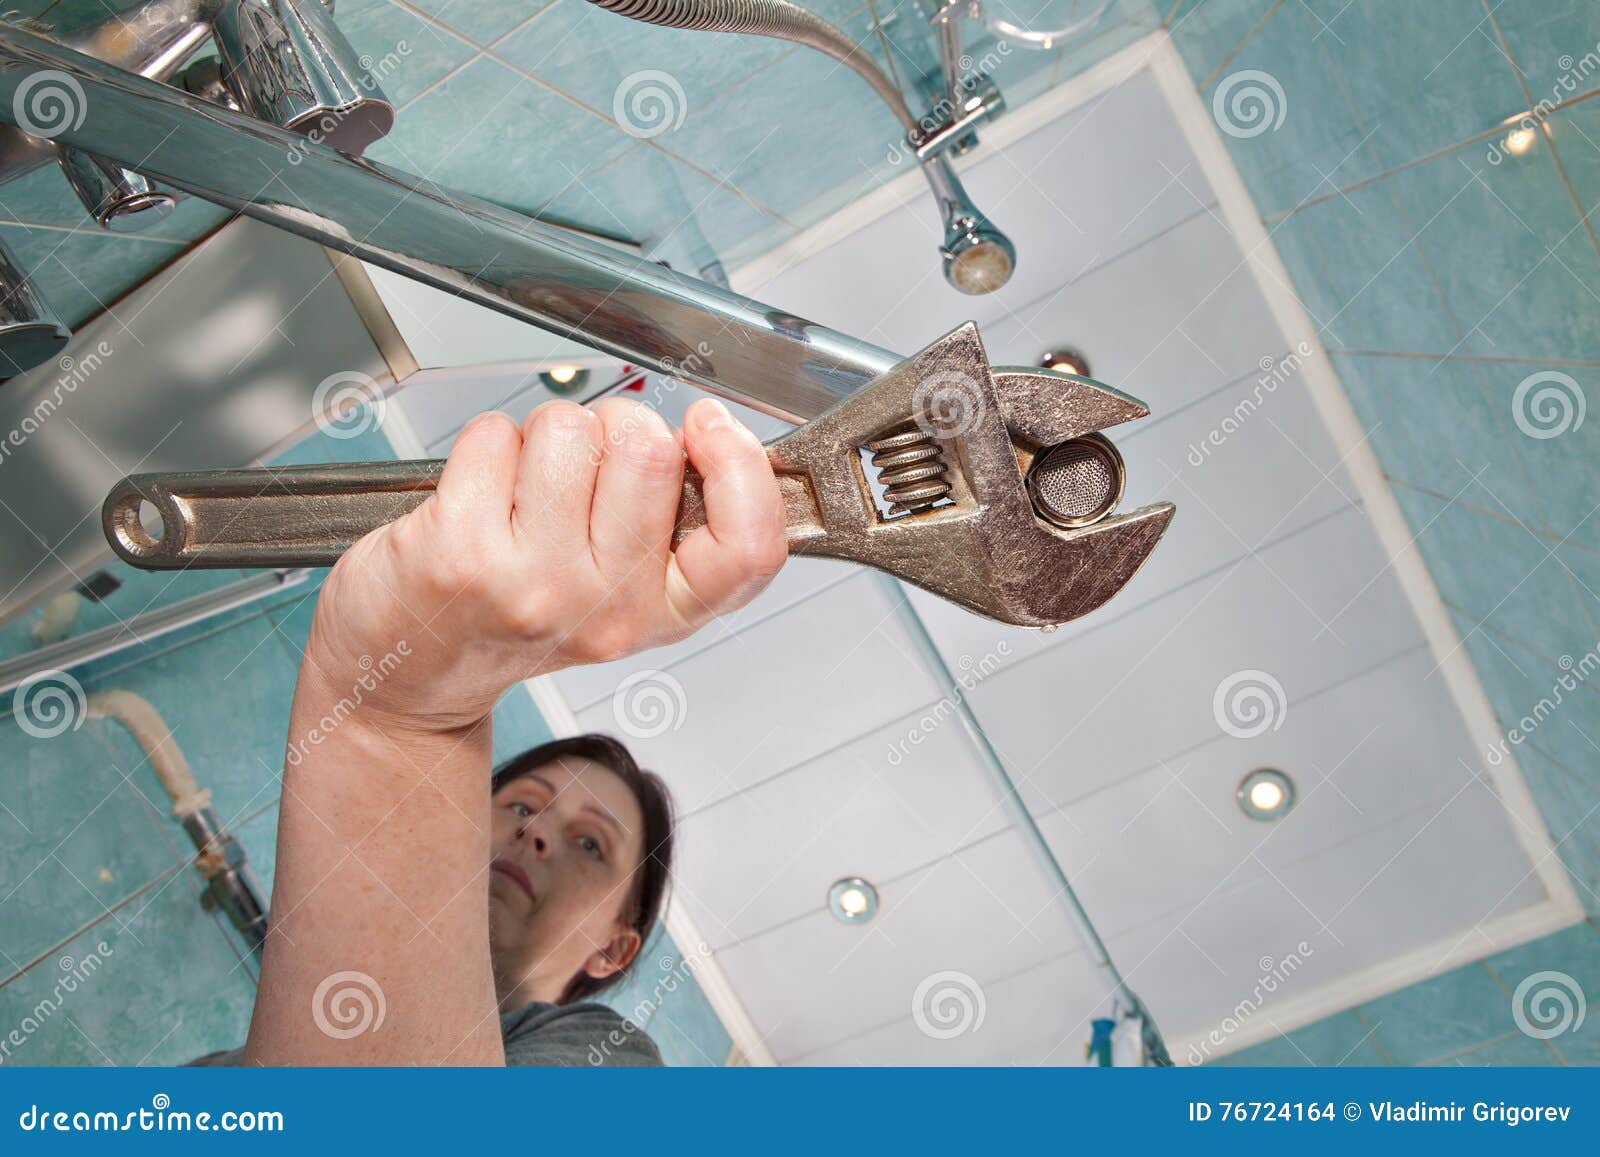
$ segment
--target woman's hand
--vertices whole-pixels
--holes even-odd
[[[516,681],[574,664],[602,662],[685,637],[712,618],[744,605],[768,583],[786,559],[785,520],[776,480],[758,438],[715,400],[699,400],[687,411],[681,444],[661,417],[641,403],[608,398],[591,409],[559,400],[539,406],[520,428],[503,413],[480,414],[459,434],[434,496],[410,514],[366,536],[339,561],[322,589],[302,673],[330,701],[353,697],[367,718],[438,732],[469,726],[486,716],[503,690]],[[685,454],[704,480],[707,523],[672,551],[671,538],[681,491]]]

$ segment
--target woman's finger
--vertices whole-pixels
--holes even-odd
[[[707,398],[692,405],[685,417],[686,444],[690,462],[702,476],[707,523],[681,542],[669,563],[667,597],[680,619],[692,630],[716,615],[736,609],[758,593],[781,567],[787,555],[784,511],[779,488],[764,448],[750,429],[734,419],[721,402]]]
[[[595,482],[601,460],[600,421],[591,410],[568,401],[550,401],[535,408],[524,422],[522,450],[515,480],[513,524],[519,538],[526,538],[551,558],[568,559],[588,554],[588,529]]]
[[[436,498],[445,516],[469,526],[493,529],[507,527],[510,517],[522,438],[516,423],[506,414],[488,411],[475,417],[462,429],[449,453],[436,490]]]
[[[604,451],[596,484],[589,533],[591,549],[606,578],[624,587],[643,579],[658,587],[662,568],[670,549],[672,532],[682,492],[683,454],[669,426],[654,410],[640,402],[609,397],[594,407],[605,431]]]

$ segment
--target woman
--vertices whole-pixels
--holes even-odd
[[[533,1066],[660,1066],[660,1053],[644,1031],[592,999],[624,978],[655,929],[670,877],[673,840],[673,807],[667,785],[654,773],[640,769],[625,746],[612,737],[593,733],[546,742],[508,761],[493,773],[492,850],[488,881],[488,931],[507,1064]],[[238,1065],[245,1051],[241,1048],[202,1056],[196,1065]],[[329,996],[355,1002],[346,1011],[361,1016],[362,989],[358,986]],[[330,1022],[339,1018],[338,1008],[328,1007]]]
[[[610,765],[574,749],[552,762],[534,752],[503,769],[492,798],[490,712],[504,689],[529,677],[673,642],[755,597],[786,558],[785,521],[778,486],[763,446],[719,401],[697,400],[677,437],[655,412],[636,402],[608,398],[591,409],[560,401],[538,407],[521,427],[502,414],[482,414],[461,431],[433,495],[414,511],[363,538],[332,570],[321,592],[295,691],[281,804],[269,933],[244,1064],[514,1064],[529,1056],[527,1040],[581,1027],[585,1056],[602,1021],[572,1004],[627,969],[648,931],[643,912],[660,900],[629,904],[638,880],[666,869],[650,814],[658,808]],[[704,480],[705,526],[672,544],[686,456]],[[627,1056],[637,1063],[654,1050],[641,1046]]]

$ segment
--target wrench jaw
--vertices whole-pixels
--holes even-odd
[[[886,373],[863,390],[769,446],[769,456],[781,474],[807,476],[816,514],[790,523],[790,552],[848,559],[884,571],[984,616],[1024,627],[1052,627],[1097,609],[1123,588],[1153,550],[1175,511],[1170,504],[1155,505],[1070,530],[1051,525],[1035,514],[1022,473],[1037,451],[1149,413],[1143,403],[1090,379],[1020,367],[990,368],[975,325],[968,322]],[[888,518],[880,513],[859,449],[893,430],[908,430],[911,421],[947,465],[948,501]]]

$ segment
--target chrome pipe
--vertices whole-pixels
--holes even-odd
[[[70,331],[59,321],[5,245],[0,241],[0,379],[12,377],[52,359],[62,351],[70,338]]]
[[[157,181],[595,348],[794,422],[811,418],[898,363],[899,355],[608,247],[287,132],[97,61],[19,28],[0,28],[0,121],[12,120],[15,91],[32,77],[52,71],[70,76],[86,95],[86,116],[63,129],[57,141],[139,169]]]
[[[213,30],[224,82],[240,107],[272,123],[358,155],[392,129],[396,112],[320,0],[228,0],[214,18]]]
[[[134,232],[147,228],[168,216],[176,205],[175,197],[158,190],[143,175],[96,156],[71,147],[60,147],[58,151],[61,169],[68,182],[89,214],[101,227],[113,232]]]
[[[960,292],[973,295],[990,293],[1004,285],[1014,271],[1016,258],[1014,245],[971,201],[944,153],[922,159],[921,166],[941,209],[945,227],[944,243],[940,249],[946,281]]]

